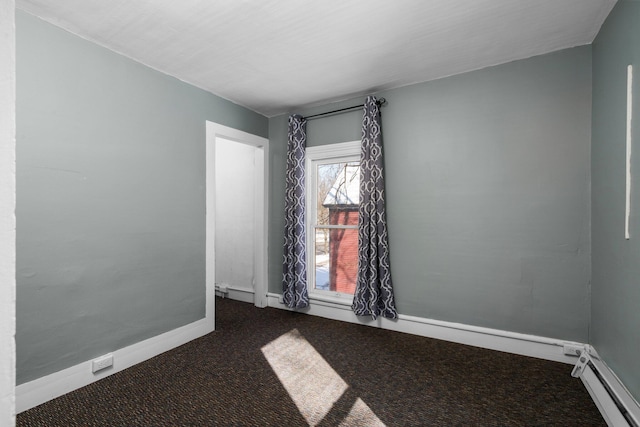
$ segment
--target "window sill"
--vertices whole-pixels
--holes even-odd
[[[337,305],[344,306],[350,308],[353,302],[353,296],[345,297],[347,296],[328,295],[324,295],[316,293],[310,293],[309,295],[310,303],[326,303],[333,305]]]

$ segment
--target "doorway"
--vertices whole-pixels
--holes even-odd
[[[215,294],[252,303],[259,307],[265,307],[267,303],[267,263],[268,139],[212,122],[207,122],[206,137],[206,272],[207,312],[214,313]]]

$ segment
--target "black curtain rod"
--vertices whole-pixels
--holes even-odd
[[[306,120],[320,117],[328,115],[331,115],[343,112],[345,112],[357,109],[364,107],[364,103],[359,105],[353,106],[322,113],[317,114],[303,117]],[[381,98],[375,102],[380,106],[384,105],[386,102],[385,98]]]

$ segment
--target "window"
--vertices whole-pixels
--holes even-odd
[[[309,293],[313,296],[333,296],[351,299],[355,291],[358,267],[358,221],[360,165],[359,161],[360,151],[360,141],[306,148],[307,201],[307,256]]]

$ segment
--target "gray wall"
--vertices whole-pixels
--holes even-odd
[[[377,94],[390,102],[382,108],[391,263],[398,311],[405,314],[583,342],[587,342],[590,301],[590,190],[591,47],[585,46]],[[270,291],[281,292],[284,176],[287,124],[285,115],[270,119],[269,130],[271,160]],[[361,111],[308,122],[308,146],[360,139]],[[357,99],[297,113],[309,114],[362,102]]]
[[[591,342],[599,353],[637,399],[640,400],[640,373],[637,351],[640,347],[640,261],[640,155],[640,101],[640,2],[620,0],[607,19],[593,45],[593,105],[592,172],[592,234],[593,238]],[[634,145],[632,153],[632,173],[631,240],[624,240],[625,183],[626,69],[629,64],[634,64]]]
[[[209,120],[267,137],[268,122],[266,118],[88,42],[18,10],[17,15],[17,383],[23,383],[203,318],[205,313],[205,121]]]

